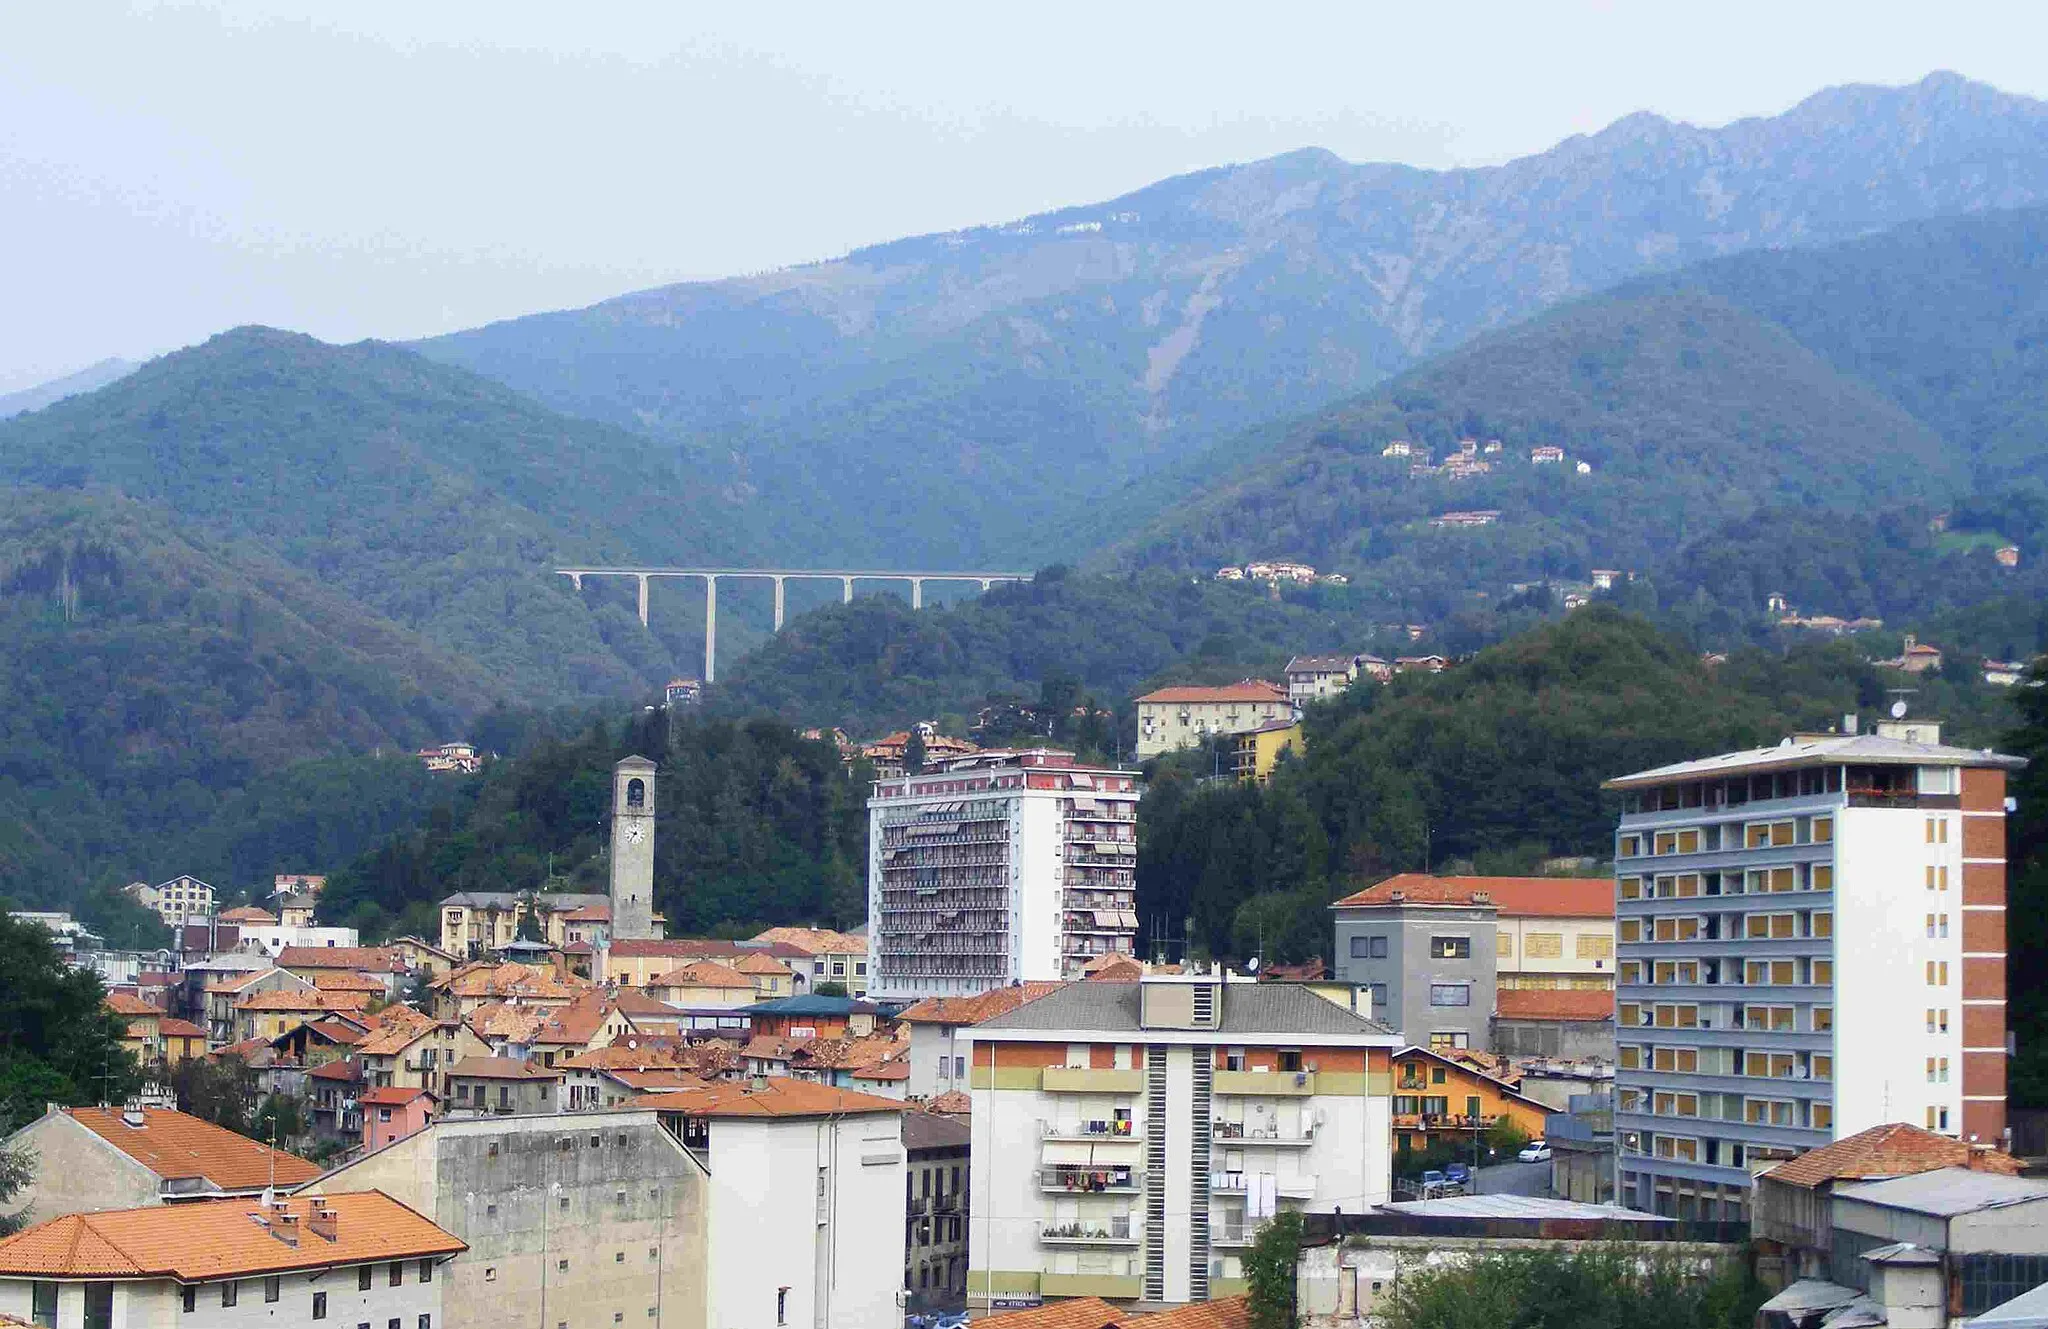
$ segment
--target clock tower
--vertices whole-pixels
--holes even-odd
[[[611,938],[615,940],[655,939],[659,935],[654,925],[653,886],[656,763],[635,754],[618,762],[614,769],[610,855]]]

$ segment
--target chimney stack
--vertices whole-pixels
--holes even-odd
[[[1845,735],[1854,736],[1859,733],[1859,716],[1853,712],[1843,714],[1842,721],[1842,731]]]

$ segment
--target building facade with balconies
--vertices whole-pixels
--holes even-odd
[[[1389,1198],[1391,1057],[1401,1042],[1393,1032],[1300,986],[1198,974],[1073,983],[959,1032],[969,1047],[973,1127],[968,1305],[978,1311],[1088,1296],[1151,1304],[1200,1302],[1244,1290],[1243,1254],[1261,1224],[1282,1209],[1357,1212]]]
[[[1136,754],[1140,761],[1167,752],[1196,747],[1209,736],[1244,733],[1273,722],[1294,719],[1295,709],[1287,690],[1262,680],[1248,679],[1226,686],[1172,686],[1136,698],[1139,727]]]
[[[1618,970],[1616,1114],[1619,1201],[1676,1217],[1745,1218],[1755,1171],[1891,1119],[1923,1121],[1928,1130],[1993,1144],[2005,1139],[2005,774],[2021,762],[1984,750],[1940,746],[1936,727],[1880,725],[1876,734],[1795,735],[1780,745],[1661,767],[1607,782],[1625,800],[1616,840]]]
[[[1135,889],[1137,780],[1132,772],[1077,766],[1070,752],[1034,749],[984,752],[947,760],[927,774],[877,780],[870,802],[868,993],[881,999],[971,995],[1016,982],[1078,978],[1087,962],[1103,954],[1133,952],[1137,928]]]

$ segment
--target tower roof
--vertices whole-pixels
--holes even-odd
[[[657,769],[656,763],[645,757],[634,753],[622,759],[615,764],[615,770],[642,770],[651,772]]]

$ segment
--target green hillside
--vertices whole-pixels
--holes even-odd
[[[559,416],[487,380],[376,342],[340,347],[269,329],[243,328],[151,363],[106,388],[0,424],[0,481],[22,489],[115,493],[160,504],[185,530],[252,545],[472,664],[498,688],[533,702],[643,691],[701,649],[688,615],[670,615],[660,638],[640,628],[622,585],[594,586],[581,600],[549,567],[558,560],[657,562],[739,558],[751,536],[723,518],[720,495],[696,482],[681,453],[633,433]]]
[[[272,558],[176,529],[159,508],[110,496],[15,492],[0,507],[0,828],[0,893],[22,901],[74,901],[90,882],[195,872],[226,887],[280,871],[318,869],[305,852],[318,844],[345,853],[409,820],[435,796],[418,763],[357,755],[404,750],[460,732],[470,709],[498,691],[488,674]],[[290,805],[300,847],[238,861],[227,847],[253,833],[261,821],[247,804]],[[330,769],[329,779],[306,786],[308,763]]]

